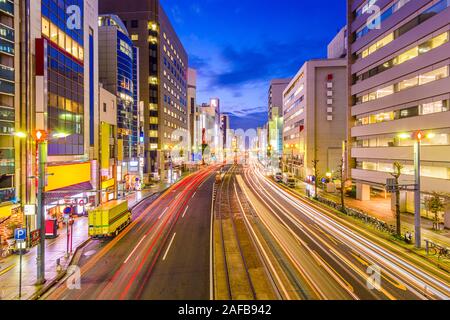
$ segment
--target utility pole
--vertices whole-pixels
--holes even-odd
[[[393,164],[394,170],[394,172],[390,174],[395,180],[395,198],[396,204],[395,202],[396,212],[396,232],[397,236],[401,236],[401,222],[400,201],[400,192],[399,179],[401,175],[401,171],[403,167],[400,163],[396,162]]]
[[[419,131],[419,132],[415,133],[414,154],[415,183],[415,192],[414,199],[415,215],[414,219],[415,225],[415,244],[416,248],[421,248],[421,212],[420,203],[421,205],[420,196],[421,185],[420,172],[421,163],[420,156],[420,151],[421,141],[423,137],[423,133]]]
[[[41,134],[41,138],[37,137],[37,142],[39,159],[38,178],[37,206],[38,207],[37,214],[37,224],[40,231],[40,241],[37,250],[37,279],[36,284],[41,285],[45,283],[45,215],[45,203],[44,192],[46,175],[45,172],[45,168],[47,160],[47,142]]]

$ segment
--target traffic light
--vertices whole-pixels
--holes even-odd
[[[34,139],[38,142],[43,142],[47,140],[48,134],[45,130],[35,130],[32,135]]]

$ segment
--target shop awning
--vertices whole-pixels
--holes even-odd
[[[62,201],[66,198],[71,198],[82,193],[93,191],[93,187],[91,183],[89,182],[84,182],[82,183],[76,184],[71,186],[51,191],[52,192],[46,192],[45,195],[45,205],[49,205],[50,204],[58,201]]]

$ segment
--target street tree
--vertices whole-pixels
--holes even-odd
[[[314,198],[317,199],[318,199],[318,191],[319,177],[319,173],[318,166],[319,160],[315,159],[311,161],[313,162],[312,163],[314,172],[315,181],[314,179],[314,188],[315,192]]]
[[[340,195],[341,203],[341,211],[345,213],[346,212],[345,201],[345,185],[348,180],[345,176],[345,172],[344,159],[341,159],[336,177],[341,181]]]
[[[438,231],[439,227],[439,213],[444,210],[445,205],[440,194],[434,192],[432,195],[425,200],[425,206],[427,210],[431,212],[434,216],[433,217],[433,229]]]

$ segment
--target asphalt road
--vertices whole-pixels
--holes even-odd
[[[446,278],[442,279],[419,267],[410,260],[390,250],[390,245],[373,241],[357,228],[345,224],[332,213],[325,211],[311,203],[303,201],[263,176],[261,167],[254,164],[245,169],[243,176],[253,204],[271,236],[275,237],[293,264],[309,285],[305,290],[313,292],[318,299],[360,299],[364,300],[377,299],[405,300],[410,299],[449,299],[450,289]]]
[[[68,287],[66,280],[42,298],[56,300],[133,299],[209,299],[209,241],[210,209],[213,179],[216,168],[210,167],[187,177],[170,188],[162,195],[150,204],[145,203],[137,208],[132,224],[112,240],[94,240],[84,249],[78,265],[80,269],[80,288],[76,286],[77,275],[71,276]],[[174,249],[166,250],[171,242]],[[171,240],[175,232],[178,234]]]

